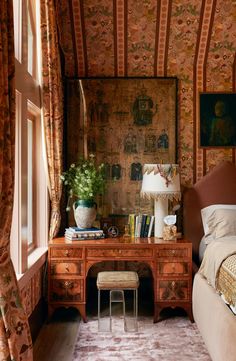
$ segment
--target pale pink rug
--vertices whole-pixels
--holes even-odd
[[[190,322],[187,317],[173,317],[154,324],[152,317],[139,317],[138,328],[138,332],[124,332],[122,319],[117,317],[113,318],[112,333],[106,332],[98,332],[97,318],[89,319],[87,324],[80,322],[78,336],[73,355],[73,361],[154,361],[210,361],[210,358],[197,328],[196,324]]]

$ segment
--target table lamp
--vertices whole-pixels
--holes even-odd
[[[180,183],[179,166],[176,164],[145,164],[143,168],[143,178],[141,192],[141,196],[148,199],[154,199],[155,203],[155,213],[154,211],[155,221],[154,236],[157,237],[162,238],[163,233],[164,221],[163,222],[164,217],[168,215],[168,200],[180,200],[181,196],[180,187]]]

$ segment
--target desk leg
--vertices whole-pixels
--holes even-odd
[[[49,323],[51,318],[54,311],[54,307],[49,304],[48,307],[47,324],[48,323]]]
[[[159,307],[157,303],[155,303],[154,306],[154,318],[153,323],[157,323],[159,320],[159,316],[162,309],[162,307]]]
[[[184,308],[187,313],[189,318],[192,323],[194,323],[194,320],[192,310],[192,304],[187,304]]]
[[[183,308],[186,312],[189,318],[192,323],[194,322],[192,311],[192,304],[188,302],[189,303],[184,303],[180,305],[181,304],[176,305],[170,304],[172,303],[159,305],[158,303],[155,303],[154,308],[154,321],[152,322],[157,323],[159,320],[160,322],[160,313],[164,308],[169,307],[173,308],[178,307]]]
[[[87,323],[86,308],[86,304],[82,304],[80,305],[76,305],[76,307],[78,310],[79,311],[84,323]]]
[[[66,306],[64,304],[62,305],[50,305],[49,303],[48,308],[48,322],[49,322],[53,313],[55,309],[62,306],[67,308],[70,307],[75,307],[79,312],[82,318],[84,323],[87,323],[86,308],[86,304],[82,304],[78,305],[79,304],[73,304]]]

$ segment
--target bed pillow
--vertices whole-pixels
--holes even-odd
[[[210,237],[216,239],[228,236],[236,236],[236,209],[229,209],[221,208],[213,211],[211,215],[209,217],[207,223],[208,228],[208,232],[206,235],[206,240]]]
[[[201,210],[201,216],[203,225],[204,233],[205,235],[209,234],[208,224],[207,223],[210,216],[216,209],[235,209],[236,211],[236,205],[224,204],[215,204],[206,207],[202,209]]]
[[[207,245],[207,241],[205,236],[203,236],[200,242],[199,247],[199,260],[201,264],[204,254],[204,253],[206,249]]]

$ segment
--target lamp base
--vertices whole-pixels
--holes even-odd
[[[163,236],[164,220],[163,222],[164,217],[168,215],[168,199],[160,199],[160,198],[157,200],[155,200],[155,221],[154,236],[160,238],[164,237]]]

